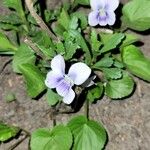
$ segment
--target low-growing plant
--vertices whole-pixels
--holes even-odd
[[[40,128],[32,133],[16,127],[7,125],[1,121],[0,126],[0,141],[4,142],[14,137],[22,132],[27,136],[31,137],[30,146],[31,150],[99,150],[104,148],[109,138],[106,130],[102,123],[94,121],[90,118],[89,105],[98,101],[105,95],[113,100],[123,99],[131,95],[135,88],[134,76],[142,79],[148,82],[150,81],[150,59],[144,55],[136,44],[140,40],[138,36],[132,32],[127,32],[129,29],[137,32],[141,32],[150,29],[150,11],[149,13],[150,4],[150,0],[132,0],[124,5],[119,4],[119,0],[73,0],[69,2],[60,3],[55,9],[41,9],[39,1],[25,0],[4,0],[3,4],[10,9],[10,13],[6,15],[0,15],[0,55],[7,55],[11,57],[13,71],[23,76],[26,84],[27,94],[34,99],[41,95],[45,95],[48,104],[53,111],[53,128]],[[65,109],[63,113],[76,113],[84,104],[86,113],[82,116],[77,116],[73,118],[66,124],[58,124],[54,114],[62,113],[60,109],[63,103],[70,106],[69,110]],[[15,148],[21,141],[12,146],[11,149]],[[15,100],[11,96],[8,101]],[[6,33],[7,31],[11,37],[7,36]]]

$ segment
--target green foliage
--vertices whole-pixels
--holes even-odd
[[[94,51],[98,52],[100,47],[102,44],[98,39],[98,35],[95,30],[92,30],[91,35],[91,45],[92,51]]]
[[[121,69],[117,68],[101,68],[102,72],[103,70],[104,76],[108,79],[118,79],[122,77],[122,73]]]
[[[101,83],[97,83],[97,85],[92,88],[88,90],[87,97],[88,100],[93,103],[94,102],[100,98],[101,98],[102,95],[104,91],[103,84]]]
[[[37,130],[32,133],[30,147],[31,145],[31,150],[69,150],[72,144],[72,135],[68,127],[62,126],[64,125],[58,125],[60,126],[56,126],[52,129],[54,130],[51,130],[47,128],[42,128]]]
[[[122,57],[123,61],[130,72],[139,77],[145,80],[150,81],[150,59],[145,57],[142,52],[141,52],[139,48],[135,47],[134,45],[130,45],[130,46],[125,47],[122,52]]]
[[[0,123],[0,141],[3,142],[9,140],[11,138],[15,137],[18,133],[20,130],[19,128],[12,126],[7,125],[1,122]]]
[[[20,0],[4,0],[3,3],[6,7],[11,8],[12,8],[18,12],[18,13],[22,11],[22,1]]]
[[[52,106],[57,104],[62,98],[62,97],[57,94],[50,89],[48,89],[46,95],[46,99],[49,105]]]
[[[75,5],[85,5],[85,6],[90,4],[90,1],[88,0],[74,0]]]
[[[82,28],[80,29],[85,29],[87,27],[88,23],[87,18],[83,12],[77,11],[79,12],[76,12],[72,13],[71,18],[73,16],[77,17],[79,21],[79,26]]]
[[[76,150],[101,150],[104,146],[106,142],[107,136],[106,131],[102,124],[96,122],[92,120],[88,120],[86,117],[82,116],[80,116],[73,118],[68,124],[68,126],[72,132],[74,139],[73,148],[71,149]]]
[[[103,67],[111,67],[113,64],[113,58],[111,57],[106,56],[104,57],[98,61],[93,65],[93,68],[98,69],[102,68]]]
[[[74,39],[75,38],[77,44],[78,42],[78,44],[82,49],[85,53],[85,62],[88,64],[90,64],[91,60],[91,56],[90,51],[87,45],[85,40],[79,31],[75,30],[71,30],[69,31],[70,37],[71,35]]]
[[[12,92],[8,92],[5,96],[4,98],[7,103],[8,101],[8,103],[16,100],[15,94]]]
[[[126,46],[128,46],[138,41],[139,41],[139,37],[138,37],[135,35],[134,34],[130,34],[126,33],[125,36],[125,38],[122,43],[121,48],[121,49]]]
[[[66,62],[66,69],[75,62],[83,62],[92,68],[91,78],[95,79],[95,83],[90,87],[87,88],[82,85],[85,89],[81,89],[81,87],[75,87],[75,85],[71,88],[75,89],[77,102],[79,101],[80,95],[79,96],[80,90],[86,94],[86,98],[90,103],[88,104],[94,103],[105,94],[112,99],[120,99],[128,96],[134,91],[134,80],[128,75],[128,71],[137,76],[147,81],[150,81],[150,59],[144,56],[137,47],[131,45],[140,40],[136,35],[127,33],[121,33],[120,29],[113,30],[112,34],[102,32],[93,27],[89,27],[88,22],[88,18],[85,12],[80,11],[80,6],[87,8],[90,4],[90,0],[74,0],[70,3],[64,3],[53,10],[41,10],[38,2],[36,2],[34,6],[35,10],[56,36],[56,38],[52,39],[47,32],[43,31],[45,25],[41,24],[43,26],[41,30],[39,23],[36,20],[24,6],[25,1],[19,0],[5,0],[4,3],[6,7],[11,8],[11,13],[6,15],[0,15],[0,29],[9,31],[8,38],[4,33],[0,32],[0,55],[14,55],[12,58],[12,67],[15,72],[23,75],[26,85],[28,94],[31,98],[35,98],[46,91],[46,87],[44,81],[46,77],[46,73],[50,70],[50,61],[58,54],[62,54]],[[48,128],[37,129],[32,135],[30,145],[32,150],[99,150],[103,149],[107,139],[107,134],[105,129],[102,125],[83,116],[73,118],[68,124],[67,127],[62,125],[56,126],[51,130]],[[150,28],[150,15],[149,11],[150,5],[150,0],[132,0],[123,7],[122,26],[121,30],[129,28],[139,31],[143,31]],[[16,136],[20,129],[0,123],[0,141],[4,142],[9,139]],[[49,105],[55,107],[63,98],[57,94],[57,87],[55,92],[51,89],[47,89],[46,98]],[[9,94],[6,100],[9,102],[15,99],[14,95]],[[96,74],[97,75],[96,79],[92,77]],[[23,39],[27,39],[25,45]]]
[[[129,75],[125,74],[123,74],[123,78],[121,79],[116,80],[112,80],[105,84],[107,85],[105,87],[106,95],[109,97],[113,99],[118,99],[123,98],[130,95],[132,92],[134,88],[134,84],[133,80]]]
[[[102,53],[108,52],[109,51],[117,47],[118,45],[119,44],[120,44],[124,37],[124,34],[122,33],[115,33],[113,34],[100,34],[101,39],[104,45],[100,51]]]
[[[62,11],[58,20],[58,22],[64,29],[68,30],[70,19],[69,15],[63,8]]]
[[[28,46],[24,44],[22,44],[18,49],[13,58],[13,65],[12,63],[13,67],[13,71],[17,73],[21,73],[19,69],[19,66],[22,64],[26,64],[26,63],[34,65],[35,63],[36,58],[32,49]]]
[[[36,66],[26,63],[27,64],[23,64],[19,66],[19,68],[21,72],[25,79],[27,87],[27,92],[30,97],[34,98],[38,96],[39,94],[45,90],[45,85],[44,83],[45,77],[42,73]]]
[[[22,22],[19,17],[16,13],[10,13],[12,14],[4,15],[0,15],[0,22],[9,24],[13,25],[17,25],[22,24]]]
[[[148,0],[133,0],[129,2],[123,7],[123,16],[122,18],[123,24],[132,29],[139,31],[144,31],[150,28],[150,15],[149,11],[150,5],[150,1]]]
[[[6,35],[0,32],[0,55],[2,51],[3,52],[10,52],[8,51],[15,52],[17,50],[17,46],[16,48],[12,43],[7,37]]]

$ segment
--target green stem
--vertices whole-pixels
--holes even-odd
[[[53,122],[53,127],[55,127],[57,123],[56,120],[56,107],[51,107],[52,111],[51,112],[51,118]]]
[[[85,115],[87,118],[88,120],[89,118],[89,100],[86,100],[85,105]]]

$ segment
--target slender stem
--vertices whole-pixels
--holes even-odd
[[[53,127],[55,127],[57,123],[56,120],[56,107],[54,106],[53,108],[52,106],[49,112],[50,112],[50,119],[51,119],[53,123]]]
[[[24,129],[21,129],[22,131],[26,133],[24,137],[24,138],[21,139],[17,142],[8,148],[7,150],[13,150],[14,149],[22,143],[26,138],[31,136],[29,132]]]
[[[29,135],[25,135],[25,137],[20,140],[16,143],[8,148],[7,150],[13,150],[14,149],[22,143],[28,136]]]
[[[44,22],[41,17],[37,14],[33,6],[33,1],[31,0],[25,0],[26,5],[28,8],[33,18],[35,19],[37,23],[41,28],[42,29],[48,33],[50,37],[56,40],[57,40],[56,36],[52,33],[48,27]]]
[[[89,100],[86,100],[85,103],[85,115],[87,118],[88,120],[89,118]]]
[[[39,48],[36,46],[37,45],[33,43],[31,39],[30,41],[30,39],[26,37],[24,41],[24,42],[34,50],[36,54],[42,58],[44,58],[45,59]]]

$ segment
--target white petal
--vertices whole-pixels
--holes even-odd
[[[95,10],[99,10],[100,8],[104,8],[105,4],[107,1],[105,0],[90,0],[90,4],[92,9]]]
[[[71,102],[74,100],[75,96],[75,92],[71,89],[70,89],[66,96],[63,98],[63,102],[67,104],[73,103]]]
[[[91,70],[86,64],[79,62],[80,63],[76,63],[71,66],[69,70],[68,75],[74,82],[74,84],[79,85],[80,85],[86,81],[90,75],[91,74]]]
[[[64,74],[65,72],[65,63],[64,59],[61,55],[57,55],[52,59],[51,64],[51,66],[52,70],[61,74]]]
[[[119,0],[106,0],[108,5],[108,10],[112,11],[116,10],[116,9],[119,5]]]
[[[57,73],[58,72],[51,71],[49,72],[48,72],[45,82],[46,86],[50,88],[56,88],[59,83],[63,78],[63,76],[62,75]]]
[[[115,23],[116,17],[115,13],[113,12],[108,12],[108,15],[107,22],[109,25],[113,25]]]
[[[97,17],[99,12],[97,11],[91,11],[93,12],[89,13],[88,18],[88,22],[90,26],[96,26],[98,23],[98,17]]]

